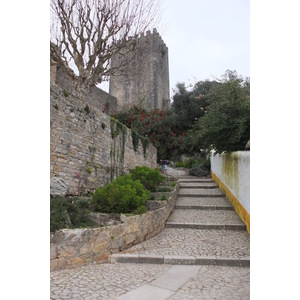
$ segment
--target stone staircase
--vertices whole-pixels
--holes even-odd
[[[145,263],[162,264],[185,265],[212,265],[225,266],[250,267],[250,239],[245,225],[240,219],[233,209],[231,204],[212,179],[192,177],[193,176],[183,176],[178,179],[179,189],[177,200],[174,211],[166,223],[165,229],[158,235],[146,241],[134,246],[120,254],[111,254],[111,263]]]

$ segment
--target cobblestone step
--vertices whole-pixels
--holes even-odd
[[[163,231],[156,236],[148,240],[134,246],[124,251],[124,253],[137,254],[183,256],[200,256],[226,258],[234,258],[238,259],[243,258],[248,258],[250,254],[250,241],[247,231],[228,231],[223,229],[211,230],[204,229],[202,230],[198,230],[178,228],[170,228],[166,227]]]
[[[182,196],[178,197],[175,205],[175,209],[194,209],[213,210],[233,210],[233,207],[231,203],[224,197],[180,197]]]
[[[245,225],[237,215],[234,211],[221,210],[211,211],[205,211],[194,209],[189,210],[183,209],[175,209],[172,214],[169,218],[167,222],[174,222],[179,224],[182,223],[208,224],[223,225],[229,224],[240,225]]]
[[[161,264],[178,265],[204,265],[219,266],[250,267],[250,241],[246,226],[240,219],[235,212],[231,204],[213,181],[210,178],[206,179],[185,176],[179,180],[180,187],[174,210],[166,223],[165,229],[156,236],[150,239],[132,247],[119,254],[111,254],[111,263]]]
[[[180,186],[183,187],[188,186],[186,187],[193,186],[199,187],[204,186],[202,187],[211,186],[218,187],[218,185],[213,181],[212,180],[208,181],[199,180],[199,181],[196,180],[192,181],[188,180],[190,181],[184,181],[180,180],[178,181]]]
[[[216,182],[212,179],[210,178],[198,178],[193,176],[189,177],[185,176],[186,177],[182,177],[178,178],[178,182],[181,183],[214,183]]]
[[[223,205],[185,205],[187,204],[177,205],[176,203],[175,208],[176,209],[190,209],[207,210],[234,210],[234,208],[232,206],[228,205],[224,206],[226,205],[221,206]]]
[[[180,188],[178,193],[178,197],[225,197],[224,193],[223,193],[217,188],[210,189],[200,188],[194,189],[184,188]]]
[[[133,263],[166,264],[189,264],[202,265],[237,266],[250,266],[250,247],[249,236],[246,230],[242,231],[213,230],[200,230],[177,228],[170,228],[166,227],[160,234],[146,241],[134,246],[127,250],[122,254],[115,254],[111,256],[111,263]]]
[[[192,223],[172,222],[166,222],[166,227],[169,228],[181,228],[200,229],[218,230],[222,230],[222,229],[226,230],[245,231],[246,229],[246,225],[244,224],[216,224],[210,223],[212,224],[207,223],[203,224],[196,223]]]

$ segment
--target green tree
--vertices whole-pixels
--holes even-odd
[[[184,83],[177,83],[176,88],[176,92],[173,98],[173,102],[172,106],[173,110],[171,113],[174,120],[173,122],[174,126],[177,130],[184,131],[190,130],[194,124],[196,120],[203,116],[206,110],[206,106],[208,105],[210,96],[216,89],[219,83],[215,81],[209,81],[207,80],[196,83],[192,90],[188,91]]]
[[[250,99],[247,91],[248,85],[245,85],[243,79],[234,71],[227,71],[224,75],[221,84],[216,92],[211,95],[210,102],[206,113],[194,126],[194,131],[196,135],[197,144],[209,149],[215,149],[218,154],[224,151],[231,151],[244,150],[247,142],[250,138]]]

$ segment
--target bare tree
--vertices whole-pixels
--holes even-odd
[[[51,52],[56,58],[60,66],[66,69],[70,68],[74,70],[78,77],[78,87],[82,88],[86,88],[106,80],[120,68],[121,66],[111,67],[110,62],[112,56],[123,51],[129,45],[126,42],[130,37],[138,35],[143,32],[152,28],[157,24],[159,17],[159,0],[51,0]],[[133,47],[135,43],[130,43]]]

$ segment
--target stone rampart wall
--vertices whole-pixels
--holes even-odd
[[[110,117],[97,108],[87,104],[79,98],[69,93],[63,88],[56,85],[51,85],[50,98],[50,169],[51,189],[50,191],[52,195],[76,195],[86,193],[106,184],[119,175],[126,173],[136,166],[147,166],[151,168],[157,167],[157,149],[151,144],[144,148],[141,142],[139,142],[138,149],[134,150],[131,131],[124,126],[117,125]]]
[[[50,237],[50,262],[51,270],[55,270],[74,267],[90,263],[101,263],[108,262],[111,254],[120,252],[132,246],[156,235],[165,227],[165,223],[174,209],[175,204],[179,187],[178,183],[175,189],[170,195],[168,201],[163,201],[163,207],[153,211],[149,211],[141,215],[127,217],[122,215],[122,224],[112,226],[86,229],[65,229],[57,231]]]

